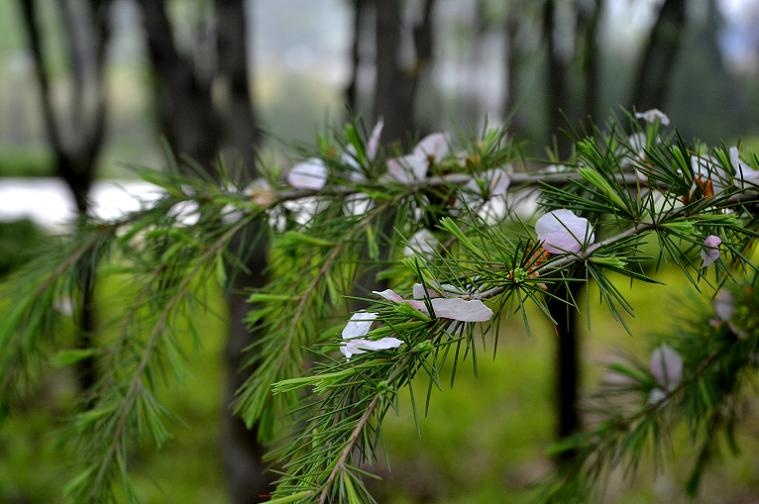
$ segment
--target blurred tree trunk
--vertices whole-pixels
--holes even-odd
[[[556,44],[556,2],[552,0],[545,0],[543,8],[543,33],[546,41],[547,55],[546,80],[547,128],[547,139],[555,138],[559,151],[559,155],[563,158],[568,155],[570,144],[569,139],[560,132],[565,123],[564,114],[568,112],[569,104],[566,79],[568,70],[567,64],[563,59]]]
[[[249,32],[244,0],[214,0],[217,70],[214,77],[221,92],[220,103],[215,104],[211,90],[213,79],[206,80],[195,71],[197,66],[192,59],[182,55],[175,44],[172,26],[162,0],[140,0],[151,62],[157,78],[155,99],[161,129],[176,156],[188,156],[210,172],[215,173],[214,162],[223,146],[228,145],[240,157],[243,169],[237,173],[244,182],[256,177],[255,156],[259,136],[249,83],[250,79],[247,39]],[[242,371],[244,350],[251,344],[255,336],[245,325],[245,317],[250,308],[243,290],[263,285],[266,280],[266,243],[259,242],[246,262],[249,273],[235,277],[230,290],[226,295],[229,317],[229,325],[225,351],[226,373],[221,447],[231,500],[235,504],[257,502],[263,499],[271,479],[266,473],[261,459],[265,449],[258,443],[254,429],[248,430],[240,418],[232,414],[231,406],[235,393],[248,374]],[[246,234],[262,234],[256,223]],[[242,240],[234,245],[243,246]]]
[[[600,88],[600,50],[598,38],[599,36],[599,26],[603,13],[603,0],[594,0],[590,8],[590,12],[584,15],[584,45],[583,68],[585,87],[583,114],[585,119],[598,119],[600,110],[599,108],[601,99]]]
[[[86,222],[89,205],[88,196],[95,177],[95,172],[105,137],[107,110],[107,92],[105,78],[105,58],[110,36],[110,0],[89,0],[85,2],[64,1],[60,4],[71,75],[72,92],[68,116],[55,106],[46,55],[37,2],[33,0],[19,0],[22,22],[32,57],[39,94],[46,136],[53,153],[57,175],[63,179],[72,194],[81,224]],[[80,286],[81,298],[77,303],[77,347],[91,348],[95,324],[94,301],[94,279],[86,277]],[[80,390],[87,396],[97,382],[98,375],[94,356],[79,361],[76,369]]]
[[[248,61],[249,31],[247,14],[243,0],[214,0],[216,20],[218,73],[217,80],[221,83],[222,95],[221,114],[224,127],[224,137],[237,154],[241,156],[245,170],[245,176],[251,179],[256,176],[255,163],[255,154],[260,138],[250,86],[251,70]]]
[[[660,10],[639,63],[631,100],[631,104],[640,110],[666,107],[666,99],[686,25],[686,0],[665,0]]]
[[[576,309],[561,301],[571,302],[578,294],[579,284],[572,283],[569,287],[563,284],[557,286],[547,304],[550,313],[555,322],[557,342],[556,347],[555,390],[557,414],[557,436],[561,439],[579,430],[581,426],[577,406],[579,379],[579,339]],[[565,159],[569,154],[570,142],[566,135],[560,132],[565,121],[563,113],[569,109],[566,78],[568,70],[567,64],[562,58],[556,45],[555,27],[556,19],[556,1],[546,0],[543,12],[543,26],[547,47],[546,91],[547,97],[547,116],[548,138],[554,137],[560,159]],[[568,457],[572,454],[566,454],[562,457]]]
[[[377,4],[376,15],[376,77],[374,107],[375,105],[375,116],[384,118],[383,140],[388,143],[401,140],[404,133],[413,128],[413,111],[406,109],[401,109],[400,104],[403,100],[403,87],[408,85],[399,64],[399,60],[401,41],[401,32],[403,24],[401,0],[382,0],[381,5]]]
[[[567,304],[577,299],[579,289],[574,286],[578,283],[571,283],[569,287],[562,283],[555,288],[552,293],[554,297],[549,298],[547,304],[550,313],[555,322],[556,343],[555,380],[554,390],[555,392],[557,421],[556,432],[558,439],[563,439],[575,433],[581,429],[581,420],[578,409],[580,374],[580,346],[579,327],[576,308]],[[565,451],[559,457],[557,461],[561,463],[574,456],[571,452]]]
[[[350,71],[348,83],[344,90],[344,96],[345,102],[349,115],[353,115],[358,112],[360,92],[358,88],[358,82],[360,69],[361,59],[362,35],[370,5],[373,0],[352,0],[353,9],[352,30],[352,37],[350,55]]]
[[[142,18],[147,40],[148,53],[155,77],[155,100],[160,128],[172,151],[177,155],[186,155],[202,166],[210,170],[215,160],[220,144],[219,121],[213,107],[210,82],[203,82],[195,72],[193,62],[179,51],[175,43],[173,28],[168,17],[165,2],[161,0],[137,0],[143,12]]]
[[[404,68],[400,60],[403,24],[403,3],[399,0],[383,0],[376,8],[376,74],[375,97],[375,117],[384,117],[383,139],[385,143],[405,140],[416,132],[417,128],[415,113],[419,82],[432,62],[434,53],[434,28],[433,15],[435,0],[425,0],[422,6],[421,18],[412,26],[415,58],[410,67]]]
[[[504,27],[504,65],[506,89],[504,96],[502,110],[503,119],[511,119],[511,129],[516,136],[521,129],[518,121],[516,112],[518,91],[518,70],[521,63],[521,59],[517,42],[519,30],[520,17],[518,7],[514,1],[509,6],[508,12],[505,18]]]

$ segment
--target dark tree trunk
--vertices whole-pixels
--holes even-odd
[[[435,0],[425,0],[422,6],[421,18],[413,25],[413,37],[415,53],[415,59],[410,68],[403,68],[399,60],[403,27],[402,4],[401,0],[384,0],[377,4],[376,23],[376,73],[375,98],[375,116],[384,118],[383,139],[388,143],[405,140],[417,130],[415,111],[419,82],[432,61],[434,52],[433,15]]]
[[[383,139],[387,142],[399,141],[403,139],[404,134],[413,129],[413,111],[399,108],[404,92],[403,88],[407,81],[402,74],[398,59],[400,54],[401,34],[403,23],[400,0],[383,0],[377,4],[376,15],[376,52],[375,117],[384,117]]]
[[[179,52],[175,44],[172,26],[167,14],[165,2],[161,0],[138,0],[143,12],[143,23],[147,38],[148,51],[153,71],[156,75],[156,105],[160,127],[174,154],[188,156],[211,172],[219,147],[219,122],[213,107],[209,83],[203,81],[195,74],[192,62]]]
[[[224,99],[221,114],[224,125],[224,138],[242,159],[244,166],[243,178],[249,179],[255,176],[255,154],[260,132],[256,126],[255,111],[250,89],[251,78],[249,65],[247,13],[244,0],[215,0],[218,71],[217,77],[222,85]]]
[[[603,0],[595,0],[591,11],[586,19],[585,28],[584,52],[583,65],[585,86],[584,105],[583,115],[587,118],[597,119],[599,117],[600,93],[600,50],[598,41],[599,31],[599,25],[603,10]]]
[[[517,42],[519,23],[519,10],[512,6],[509,11],[505,19],[504,30],[504,64],[506,89],[503,100],[502,113],[504,119],[511,119],[511,130],[516,134],[520,129],[517,119],[518,74],[518,68],[520,64],[520,56]]]
[[[23,27],[26,33],[34,65],[34,72],[39,91],[46,136],[52,150],[57,174],[63,179],[72,194],[82,227],[86,223],[89,206],[88,195],[95,177],[97,162],[104,142],[107,116],[106,85],[104,75],[106,50],[110,39],[110,0],[93,0],[80,4],[82,11],[78,11],[69,0],[61,5],[68,54],[72,71],[72,94],[68,118],[56,111],[52,100],[50,80],[45,60],[43,34],[40,28],[36,0],[20,0]],[[95,325],[94,296],[94,278],[88,277],[82,280],[77,308],[77,346],[81,348],[91,348]],[[80,389],[85,395],[91,392],[98,379],[95,357],[90,357],[78,362],[76,369]],[[87,40],[91,40],[94,47],[94,54],[88,53]],[[92,104],[86,99],[85,90],[92,90]]]
[[[350,56],[350,70],[349,79],[344,91],[344,97],[346,106],[350,115],[356,114],[358,111],[360,90],[358,88],[358,82],[361,60],[362,34],[365,23],[365,19],[370,7],[370,0],[353,0],[352,37]]]
[[[543,31],[546,42],[547,54],[546,82],[547,126],[547,139],[555,138],[560,157],[564,158],[568,153],[570,143],[566,135],[560,132],[565,124],[564,115],[568,110],[568,101],[566,75],[568,70],[566,64],[562,59],[556,46],[555,28],[556,12],[556,5],[554,0],[546,0],[543,9]]]
[[[638,66],[637,75],[631,100],[631,104],[641,111],[652,108],[665,108],[668,89],[674,70],[686,25],[686,0],[666,0],[661,8]]]
[[[556,323],[555,328],[556,338],[555,393],[557,422],[556,427],[556,434],[558,439],[563,439],[581,430],[581,420],[578,409],[580,377],[580,340],[576,308],[568,305],[551,297],[547,304],[552,317]],[[571,301],[576,300],[579,293],[579,284],[572,283],[568,288],[564,283],[554,289],[553,294],[560,299]],[[558,459],[559,464],[573,456],[572,452],[563,452]]]

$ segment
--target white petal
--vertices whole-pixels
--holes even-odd
[[[664,343],[654,351],[651,357],[650,366],[650,371],[658,383],[667,390],[671,390],[679,384],[682,378],[683,364],[681,356],[673,349]]]
[[[367,335],[371,328],[373,322],[379,314],[371,312],[357,312],[352,315],[342,332],[342,338],[347,340],[348,339],[357,338]]]
[[[721,238],[715,235],[710,235],[704,240],[704,244],[701,251],[702,265],[702,269],[709,266],[719,259],[720,255],[720,251],[719,247],[722,241]]]
[[[735,309],[735,300],[732,294],[727,290],[723,288],[715,298],[714,305],[715,312],[718,318],[723,321],[729,321],[733,316]]]
[[[352,144],[349,144],[346,149],[341,155],[340,161],[344,164],[351,168],[352,172],[356,172],[361,173],[361,166],[356,158],[357,154],[355,148]]]
[[[572,211],[565,209],[551,211],[544,215],[536,222],[535,229],[539,239],[547,251],[554,254],[569,253],[575,253],[580,251],[584,243],[591,243],[596,239],[590,222],[586,219],[575,215]]]
[[[399,347],[403,342],[402,340],[392,337],[386,337],[378,340],[356,339],[348,340],[341,345],[340,349],[344,356],[349,360],[352,355],[362,354],[368,351],[373,351],[390,349]]]
[[[255,204],[264,207],[269,207],[276,199],[276,195],[275,193],[266,179],[260,177],[255,179],[244,189],[243,194],[251,198]]]
[[[423,138],[415,147],[413,153],[415,155],[426,159],[430,159],[434,162],[438,162],[444,158],[449,152],[448,137],[445,133],[433,133]]]
[[[298,164],[290,171],[287,177],[288,183],[293,187],[297,189],[312,190],[319,190],[323,188],[326,183],[328,172],[327,167],[321,159],[315,158],[311,158]]]
[[[182,227],[193,226],[199,221],[200,217],[199,207],[197,201],[187,200],[185,201],[181,201],[173,205],[168,211],[168,215],[175,219],[177,226]]]
[[[649,404],[657,404],[666,398],[666,392],[659,388],[655,388],[650,391],[649,397]]]
[[[381,116],[378,121],[374,127],[370,136],[367,142],[366,149],[366,155],[369,160],[374,160],[376,156],[379,146],[379,142],[384,125],[384,121]]]
[[[444,296],[441,292],[432,287],[433,286],[427,285],[426,291],[423,284],[419,283],[414,283],[412,291],[412,298],[419,300],[426,298],[424,297],[434,298],[438,298]]]
[[[417,254],[428,257],[433,257],[440,245],[439,241],[428,229],[422,229],[413,235],[404,248],[403,252],[404,256],[409,257]]]
[[[658,109],[654,108],[644,112],[636,113],[634,117],[639,118],[649,123],[653,123],[658,119],[662,125],[667,126],[670,124],[670,120],[667,115]]]
[[[436,317],[450,319],[465,322],[484,322],[490,320],[494,313],[481,300],[465,300],[461,298],[435,298],[430,300],[433,309]],[[426,307],[421,311],[426,311]]]
[[[73,314],[75,305],[71,297],[69,296],[63,296],[55,301],[53,305],[54,309],[63,315],[67,316],[71,316]]]
[[[746,163],[740,159],[740,153],[737,147],[734,146],[729,149],[731,163],[736,170],[735,179],[736,184],[739,184],[741,188],[745,188],[745,182],[749,182],[751,184],[759,185],[759,170],[754,170]]]
[[[694,176],[699,178],[704,181],[708,180],[712,182],[712,186],[715,194],[722,192],[723,188],[722,181],[726,178],[725,173],[718,161],[712,155],[696,156],[691,156],[691,166]]]
[[[637,153],[643,153],[645,149],[646,145],[647,137],[645,133],[641,132],[638,132],[633,134],[628,137],[628,143],[631,148]]]
[[[387,163],[388,173],[394,180],[404,184],[409,184],[425,179],[429,164],[426,159],[417,155],[412,154],[399,158],[390,159]]]
[[[366,193],[355,193],[347,196],[344,203],[344,210],[347,215],[356,216],[363,215],[375,205]]]

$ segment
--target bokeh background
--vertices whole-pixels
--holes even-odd
[[[0,275],[8,275],[80,212],[109,217],[134,206],[135,196],[150,198],[151,186],[135,181],[134,166],[165,169],[168,152],[211,164],[221,153],[233,163],[288,167],[299,142],[313,142],[317,133],[353,115],[370,127],[380,114],[386,120],[386,139],[410,144],[423,133],[440,130],[467,131],[507,122],[530,156],[541,157],[554,140],[561,151],[564,130],[593,117],[600,123],[622,107],[661,108],[685,138],[717,144],[759,146],[759,0],[54,0],[7,0],[0,2]],[[379,502],[405,503],[428,502],[465,503],[522,502],[551,465],[548,449],[555,435],[554,329],[536,313],[530,335],[516,322],[504,327],[496,356],[486,349],[475,373],[459,372],[455,386],[434,395],[428,419],[418,412],[418,429],[407,398],[386,422],[385,459],[372,468],[385,478],[373,485]],[[145,502],[228,503],[235,483],[224,463],[225,382],[228,311],[222,294],[209,286],[212,309],[203,318],[203,347],[187,350],[192,372],[163,396],[177,416],[172,441],[159,451],[139,451],[133,469]],[[68,369],[50,370],[19,414],[0,419],[0,503],[56,503],[73,469],[68,450],[54,439],[78,392],[77,381]],[[668,329],[688,286],[666,267],[658,274],[668,285],[633,289],[621,282],[639,316],[630,320],[631,338],[601,306],[589,306],[591,325],[581,330],[582,391],[591,390],[603,364],[620,350],[644,355],[648,347],[643,335]],[[675,462],[661,475],[652,463],[644,465],[633,482],[615,474],[603,498],[607,502],[686,502],[682,488],[692,451],[683,433],[676,433],[671,444]],[[745,453],[712,466],[702,488],[703,502],[759,502],[759,427],[746,427],[739,434]],[[111,276],[97,287],[91,331],[113,330],[96,322],[117,313],[118,276]],[[417,384],[422,398],[428,384]]]

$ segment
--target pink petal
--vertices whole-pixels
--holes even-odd
[[[342,338],[346,340],[364,336],[369,333],[374,320],[377,318],[378,314],[371,312],[357,312],[352,315],[342,332]]]
[[[367,142],[366,151],[367,158],[370,160],[374,160],[376,156],[378,150],[380,137],[384,126],[384,121],[382,117],[380,117],[377,122],[373,129],[371,134]]]
[[[420,301],[412,300],[406,300],[401,296],[391,289],[387,289],[383,291],[372,291],[372,292],[389,301],[397,303],[406,303],[417,310],[421,310],[424,305],[424,303]]]
[[[414,155],[437,162],[444,158],[449,153],[448,139],[447,135],[443,133],[434,133],[424,137],[416,146],[414,149],[413,154]]]
[[[664,343],[654,351],[651,357],[650,366],[650,371],[658,383],[667,390],[671,390],[679,384],[682,378],[683,364],[681,356],[673,349]]]
[[[461,298],[435,298],[430,301],[436,317],[450,319],[465,322],[484,322],[490,320],[493,315],[492,310],[479,300],[465,300]],[[426,307],[421,311],[426,311]]]
[[[388,174],[397,181],[404,184],[411,184],[425,178],[428,170],[428,162],[425,158],[413,154],[398,158],[388,160],[387,164],[388,170]]]
[[[704,241],[704,246],[701,252],[702,264],[702,268],[708,267],[720,258],[720,252],[719,247],[722,241],[720,237],[715,235],[709,235]]]
[[[587,219],[577,216],[569,210],[565,209],[551,211],[544,215],[536,222],[535,229],[539,239],[543,244],[543,248],[552,254],[571,253],[579,252],[582,248],[584,243],[591,243],[596,239],[591,225]]]
[[[391,289],[386,289],[382,291],[371,291],[375,294],[389,301],[400,303],[404,301],[403,297],[401,296]]]
[[[312,190],[319,190],[323,188],[326,183],[328,171],[326,166],[322,160],[317,158],[312,158],[296,165],[289,173],[287,177],[288,184],[297,189]]]

